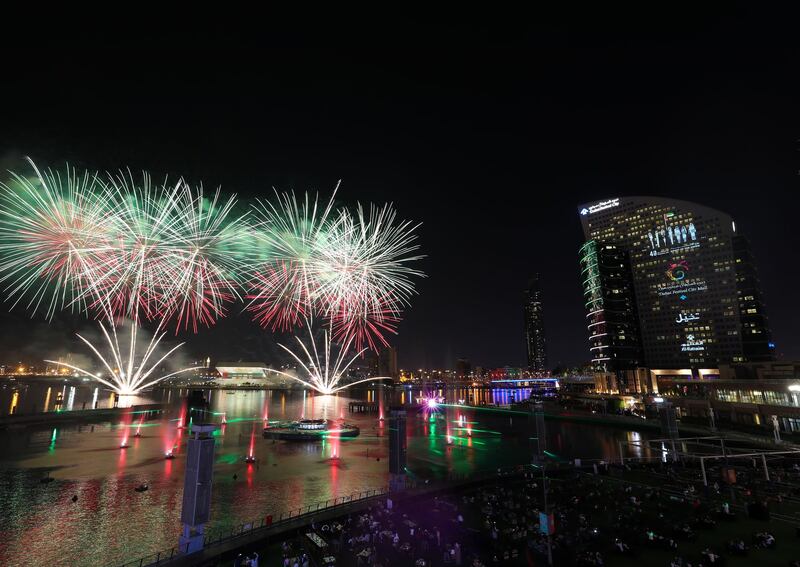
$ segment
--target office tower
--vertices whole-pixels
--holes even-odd
[[[542,296],[538,274],[531,279],[527,288],[524,293],[524,325],[528,367],[529,371],[536,372],[544,372],[547,368],[547,359],[543,317]]]
[[[610,297],[623,296],[618,305],[625,305],[630,295],[635,306],[642,357],[639,365],[664,369],[707,368],[717,364],[772,359],[771,339],[752,256],[745,242],[737,233],[733,220],[725,213],[690,202],[653,197],[627,197],[609,199],[580,206],[579,212],[586,241],[580,252],[582,271],[594,262],[593,284],[600,285],[600,290],[587,295],[587,301],[598,294],[606,303]],[[609,271],[617,259],[628,266],[620,271],[630,290]],[[596,337],[590,327],[590,348],[606,346],[603,337]],[[589,324],[600,322],[591,320],[597,304],[587,302]],[[603,277],[603,261],[607,275]]]

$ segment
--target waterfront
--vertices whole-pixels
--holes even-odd
[[[164,389],[144,395],[141,402],[165,402],[166,412],[149,420],[144,413],[114,422],[54,427],[7,429],[0,432],[0,565],[91,565],[120,562],[173,546],[178,539],[186,431],[178,428],[179,420],[197,419],[186,411],[185,391]],[[420,391],[366,389],[346,392],[338,396],[320,396],[299,390],[277,391],[211,391],[208,419],[219,424],[210,530],[224,529],[314,503],[385,486],[388,480],[387,422],[379,422],[377,414],[348,414],[347,405],[352,400],[379,401],[387,409],[392,394],[397,402],[409,402]],[[521,417],[494,410],[468,410],[446,407],[432,416],[412,409],[409,414],[408,467],[411,475],[424,480],[530,462],[530,443]],[[562,458],[609,459],[616,455],[617,441],[647,437],[644,433],[565,422],[548,422],[547,449]],[[344,418],[362,428],[360,437],[350,440],[329,439],[314,444],[267,441],[260,436],[264,417],[277,420],[307,417]],[[478,389],[446,391],[447,398],[501,404],[526,395],[524,391]],[[29,401],[47,396],[46,385],[28,384],[24,396]],[[72,395],[74,400],[92,399],[94,385],[77,385]],[[257,463],[251,466],[243,462],[252,442]],[[0,400],[6,410],[14,392],[2,390]],[[164,460],[165,451],[174,447],[177,459]],[[144,482],[150,487],[145,493],[133,489]],[[125,450],[118,447],[125,438],[131,446]],[[48,483],[39,482],[48,473],[54,480]],[[137,427],[142,437],[133,437]]]

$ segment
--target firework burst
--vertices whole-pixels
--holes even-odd
[[[357,349],[365,345],[375,350],[381,345],[388,345],[383,333],[395,333],[402,309],[407,306],[414,289],[411,277],[424,275],[409,267],[408,263],[421,259],[421,255],[413,255],[417,248],[415,230],[419,227],[408,222],[397,222],[395,210],[389,204],[381,208],[370,207],[368,214],[359,204],[355,216],[346,210],[341,212],[331,231],[331,237],[322,251],[323,260],[315,265],[318,271],[315,275],[320,284],[319,292],[336,339],[342,341],[352,338]]]
[[[227,313],[226,304],[241,298],[239,294],[239,275],[243,272],[245,259],[242,249],[248,237],[243,217],[230,218],[237,198],[221,199],[219,189],[211,199],[204,199],[202,186],[193,191],[185,183],[174,208],[168,231],[170,246],[167,252],[168,260],[164,262],[167,281],[160,308],[163,313],[176,318],[178,327],[191,328],[196,332],[199,323],[209,326]]]
[[[79,312],[86,309],[86,291],[89,285],[88,270],[113,247],[108,238],[108,229],[114,216],[107,204],[107,186],[93,173],[78,174],[75,169],[67,167],[63,173],[50,170],[42,171],[32,161],[28,160],[35,174],[31,178],[12,173],[10,183],[0,183],[0,252],[2,256],[0,281],[13,307],[21,302],[34,314],[43,312],[48,320],[65,307]]]
[[[300,347],[297,353],[284,345],[279,344],[298,364],[303,378],[287,372],[272,370],[272,372],[296,381],[324,395],[331,395],[356,384],[372,381],[391,379],[387,377],[375,377],[343,382],[351,365],[366,349],[359,350],[350,358],[348,354],[351,343],[347,342],[339,347],[334,358],[331,354],[332,342],[328,332],[324,331],[324,344],[322,350],[318,348],[309,324],[310,349],[299,337],[294,337]]]
[[[250,282],[250,292],[246,297],[249,301],[247,308],[260,325],[276,330],[287,331],[302,324],[305,319],[312,316],[317,309],[319,283],[313,276],[313,266],[319,261],[320,251],[328,239],[327,233],[330,229],[330,218],[335,192],[325,206],[320,205],[318,195],[312,199],[308,194],[299,202],[293,193],[276,194],[276,202],[257,201],[253,208],[254,224],[262,252],[263,261],[257,263]]]
[[[114,237],[117,246],[94,274],[96,288],[92,291],[98,300],[109,304],[115,317],[154,320],[176,319],[176,331],[190,328],[196,332],[199,324],[209,326],[226,313],[225,305],[239,298],[237,277],[242,270],[244,256],[235,248],[247,240],[242,218],[230,215],[236,202],[235,196],[223,201],[218,190],[211,199],[205,199],[202,186],[193,189],[182,180],[173,185],[163,184],[154,187],[146,173],[139,182],[128,172],[111,178],[116,210]]]
[[[259,203],[256,213],[265,236],[263,246],[270,259],[260,264],[251,280],[248,309],[262,326],[285,331],[302,325],[304,319],[319,315],[330,322],[333,337],[340,342],[352,341],[358,351],[365,345],[373,349],[387,344],[384,333],[395,333],[403,308],[414,291],[411,277],[423,275],[406,264],[422,258],[413,254],[417,249],[415,231],[417,227],[407,222],[397,222],[395,210],[388,205],[381,208],[371,207],[367,213],[359,204],[355,214],[346,209],[333,210],[333,196],[325,207],[320,206],[317,199],[298,202],[292,194],[278,195],[277,205]]]
[[[93,378],[121,395],[133,395],[167,378],[196,369],[195,367],[187,368],[154,378],[152,376],[166,359],[181,347],[183,343],[176,345],[152,362],[157,356],[158,348],[165,332],[155,334],[141,352],[141,343],[137,340],[139,332],[137,325],[131,322],[130,327],[130,339],[126,349],[124,341],[120,343],[117,330],[119,325],[107,325],[100,321],[99,325],[104,336],[108,354],[104,356],[94,344],[80,334],[76,335],[89,347],[107,373],[104,377],[102,373],[94,373],[74,365],[52,360],[44,361],[68,368],[79,373]]]
[[[223,198],[219,191],[208,197],[201,186],[193,187],[183,180],[154,182],[146,172],[136,177],[129,169],[115,174],[79,173],[73,168],[42,171],[29,159],[34,175],[27,177],[12,173],[9,182],[0,184],[0,282],[12,306],[23,304],[33,315],[43,312],[48,319],[67,308],[99,320],[108,355],[80,336],[108,372],[105,379],[84,369],[61,364],[96,379],[120,393],[131,393],[185,370],[154,379],[157,367],[181,345],[177,345],[160,358],[155,354],[168,326],[174,324],[176,332],[209,326],[228,313],[230,304],[245,298],[246,308],[260,325],[285,332],[319,318],[326,322],[324,365],[304,347],[309,363],[300,362],[309,379],[298,381],[325,393],[335,392],[351,363],[343,360],[352,345],[360,356],[366,347],[376,349],[386,344],[385,333],[395,333],[402,311],[414,293],[413,278],[424,275],[407,264],[418,259],[414,224],[398,221],[392,206],[349,209],[333,207],[336,189],[326,203],[317,196],[276,193],[275,201],[257,201],[245,215],[236,213],[236,197]],[[137,346],[138,327],[149,323],[157,328],[148,345]],[[128,320],[131,327],[130,345],[122,349],[116,333]],[[340,342],[339,356],[329,365],[332,341]]]

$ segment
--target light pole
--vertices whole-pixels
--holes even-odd
[[[551,519],[549,513],[547,498],[547,492],[546,461],[543,459],[541,463],[542,472],[543,494],[544,513],[547,520],[547,547],[548,565],[553,565],[551,538],[551,533],[553,526],[551,526]]]
[[[543,502],[544,512],[540,514],[540,532],[545,525],[546,527],[548,565],[553,565],[551,534],[553,527],[549,513],[547,495],[546,455],[542,449],[542,441],[546,441],[545,432],[544,410],[542,402],[534,403],[532,408],[536,427],[536,437],[530,437],[536,440],[537,449],[534,461],[541,467],[542,475]]]
[[[711,396],[708,392],[707,402],[709,421],[709,428],[712,433],[716,432],[716,426],[715,422],[714,409],[711,402]]]

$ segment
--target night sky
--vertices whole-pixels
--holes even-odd
[[[522,292],[532,273],[541,273],[550,365],[581,363],[589,357],[577,257],[582,238],[577,204],[622,195],[653,195],[690,200],[730,213],[755,250],[777,350],[785,359],[800,359],[798,304],[798,98],[800,50],[794,42],[793,20],[774,15],[718,12],[692,15],[650,14],[635,25],[613,17],[554,22],[505,16],[479,24],[424,24],[407,19],[371,26],[370,30],[330,28],[251,33],[226,27],[160,35],[76,37],[52,44],[3,40],[3,103],[0,113],[0,168],[24,169],[23,155],[53,167],[68,163],[93,169],[147,169],[156,176],[180,176],[247,197],[270,195],[273,188],[329,192],[341,178],[341,201],[394,202],[402,217],[423,222],[419,240],[427,257],[419,266],[427,275],[393,342],[399,349],[401,367],[449,367],[461,356],[486,367],[523,364]],[[273,351],[272,338],[241,314],[187,340],[189,352],[225,359],[267,360]],[[0,356],[4,360],[45,354],[88,322],[62,317],[48,327],[19,311],[0,318]]]

